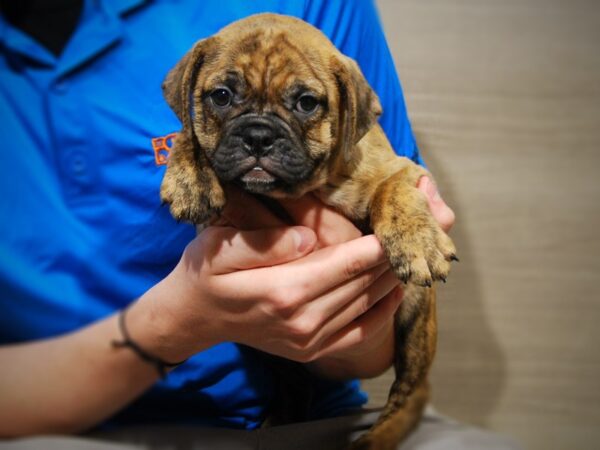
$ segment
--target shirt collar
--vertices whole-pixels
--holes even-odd
[[[59,59],[25,33],[8,23],[0,13],[0,45],[4,46],[8,51],[19,54],[46,66],[57,66],[57,76],[63,75],[89,60],[120,39],[122,33],[120,16],[146,4],[150,0],[85,0],[78,25]]]
[[[34,60],[43,65],[51,66],[55,63],[56,59],[53,54],[38,43],[28,35],[17,28],[8,23],[2,14],[0,14],[0,45],[6,48],[7,51],[22,55]]]
[[[103,2],[106,6],[120,15],[126,14],[136,8],[145,4],[149,2],[149,0],[104,0]]]

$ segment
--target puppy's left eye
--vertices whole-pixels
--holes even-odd
[[[295,106],[296,110],[300,112],[305,114],[309,114],[315,111],[319,104],[318,100],[314,96],[306,94],[300,97]]]
[[[211,92],[210,97],[214,105],[221,107],[225,107],[230,105],[232,100],[233,95],[229,89],[223,88],[218,88]]]

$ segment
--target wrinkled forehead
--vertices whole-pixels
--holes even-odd
[[[327,92],[328,73],[318,51],[308,51],[303,43],[293,39],[287,32],[275,29],[257,29],[238,39],[230,40],[220,47],[217,55],[211,63],[212,67],[203,83],[205,89],[212,89],[220,85],[224,85],[248,93],[256,92],[283,95],[293,95],[295,91],[310,91],[315,94],[325,96]]]

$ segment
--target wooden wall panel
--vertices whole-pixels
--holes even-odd
[[[529,449],[600,449],[600,349],[600,224],[600,2],[580,0],[378,0],[380,12],[403,85],[410,115],[423,156],[437,179],[445,199],[456,211],[458,220],[453,233],[461,258],[439,296],[439,351],[433,373],[434,405],[448,415],[518,437]],[[376,404],[382,403],[387,394],[391,373],[365,384]]]

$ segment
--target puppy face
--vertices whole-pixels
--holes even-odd
[[[311,26],[297,19],[271,14],[263,14],[236,22],[212,37],[199,42],[169,74],[163,86],[166,99],[183,122],[182,136],[197,141],[197,147],[220,181],[238,184],[250,192],[275,196],[299,196],[324,184],[335,167],[352,159],[351,148],[372,126],[381,110],[376,96],[367,84],[355,63],[339,53],[324,35]]]
[[[332,127],[336,120],[330,109],[330,104],[335,104],[336,98],[328,99],[328,79],[321,74],[316,74],[302,53],[288,38],[287,33],[258,30],[220,53],[197,77],[194,109],[200,120],[196,122],[195,130],[198,139],[219,178],[224,181],[235,181],[249,191],[257,193],[275,193],[279,191],[295,193],[325,167],[332,148]]]

